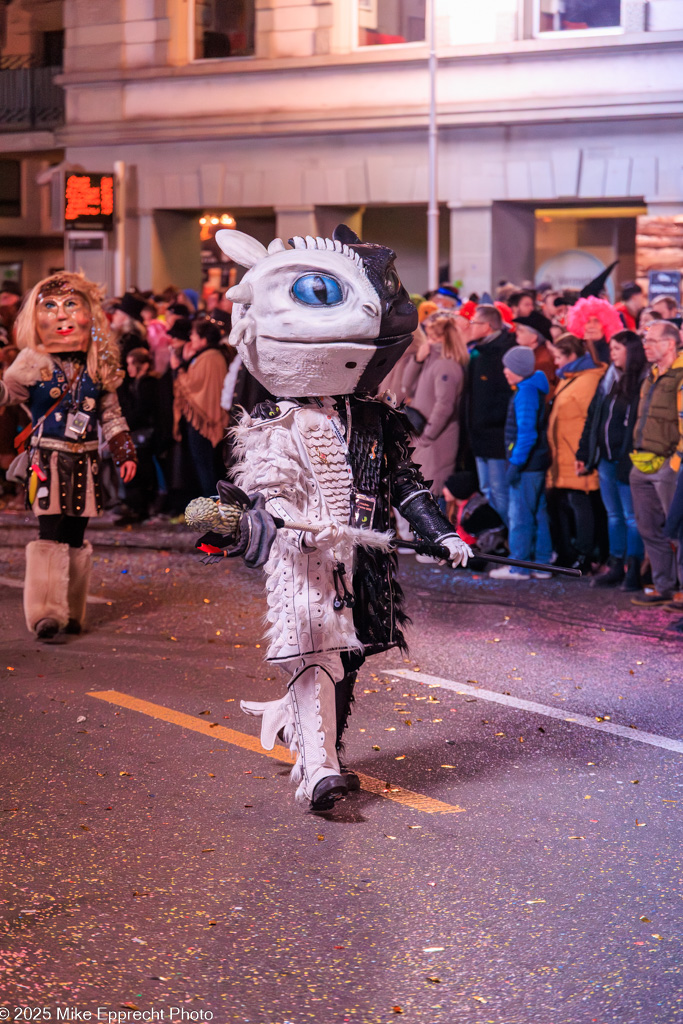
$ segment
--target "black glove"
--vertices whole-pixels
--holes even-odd
[[[227,557],[243,556],[246,565],[253,568],[262,566],[267,560],[277,532],[275,521],[265,508],[265,497],[259,492],[250,495],[226,481],[218,481],[217,488],[221,503],[242,506],[244,511],[239,520],[239,532],[236,540],[211,532],[199,539],[198,546],[203,543],[223,549]]]
[[[267,561],[277,533],[277,529],[273,518],[265,508],[265,498],[260,492],[250,496],[252,508],[244,513],[240,521],[240,537],[245,545],[243,555],[245,563],[248,567],[260,567]]]

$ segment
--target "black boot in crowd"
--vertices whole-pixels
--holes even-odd
[[[626,574],[620,589],[626,592],[636,592],[642,589],[641,570],[641,560],[635,556],[629,556],[627,563]]]
[[[607,571],[602,573],[594,578],[591,585],[597,587],[606,587],[615,586],[623,581],[625,577],[623,559],[619,557],[610,556],[607,563]]]

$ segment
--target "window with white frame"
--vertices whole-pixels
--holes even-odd
[[[399,44],[424,41],[426,28],[425,17],[425,0],[358,0],[358,42],[359,46]]]
[[[194,9],[194,59],[219,59],[253,55],[254,48],[255,0],[195,0]]]
[[[541,33],[565,31],[582,31],[612,29],[618,28],[621,23],[621,0],[536,0],[538,25],[537,31]]]

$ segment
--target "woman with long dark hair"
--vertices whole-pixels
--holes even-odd
[[[623,330],[612,337],[609,344],[611,364],[609,375],[612,385],[597,391],[591,404],[577,453],[577,474],[591,473],[597,466],[601,495],[608,517],[609,557],[606,570],[595,578],[595,586],[614,586],[621,583],[624,590],[633,591],[640,589],[640,569],[644,552],[643,543],[637,528],[629,482],[631,463],[629,457],[637,411],[640,387],[647,365],[641,338],[635,331]]]

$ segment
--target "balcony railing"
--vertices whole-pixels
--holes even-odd
[[[6,131],[22,131],[54,128],[64,123],[64,90],[55,84],[54,77],[63,70],[58,67],[42,67],[32,66],[32,60],[23,57],[8,56],[0,58],[0,126]]]

